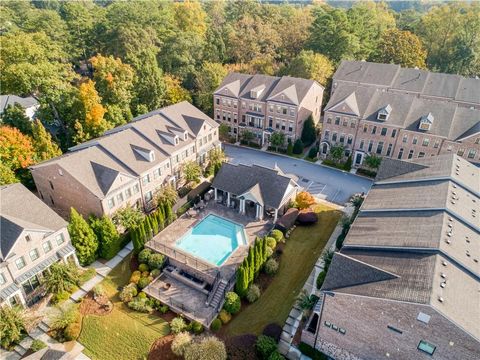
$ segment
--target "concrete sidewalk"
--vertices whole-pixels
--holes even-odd
[[[70,296],[70,299],[77,302],[90,291],[106,277],[114,267],[116,267],[124,258],[130,254],[133,249],[133,245],[130,241],[117,255],[110,260],[105,263],[103,263],[97,260],[90,265],[97,271],[97,275],[82,285],[79,290],[78,290]]]

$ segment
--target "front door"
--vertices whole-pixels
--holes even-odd
[[[355,158],[355,165],[357,166],[361,165],[363,158],[363,154],[358,152],[357,151]]]

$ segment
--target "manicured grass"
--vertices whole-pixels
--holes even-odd
[[[104,288],[114,303],[114,308],[111,313],[105,316],[88,315],[84,317],[79,342],[85,346],[85,354],[95,360],[142,359],[146,357],[153,342],[160,337],[167,335],[169,331],[168,323],[157,316],[132,311],[119,301],[117,288],[125,285],[128,281],[131,273],[129,268],[130,256],[128,256],[117,266],[101,284]]]
[[[286,320],[291,309],[300,291],[341,216],[341,212],[322,204],[315,206],[315,210],[318,214],[319,220],[317,224],[307,227],[298,226],[287,241],[280,262],[279,270],[272,282],[261,296],[259,300],[241,311],[228,325],[226,329],[226,334],[232,336],[247,333],[260,334],[265,326],[270,323],[277,323],[282,326]]]

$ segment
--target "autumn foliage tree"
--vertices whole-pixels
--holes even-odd
[[[175,104],[182,101],[187,101],[191,102],[191,98],[190,94],[186,89],[182,87],[180,79],[174,76],[170,75],[164,75],[164,79],[166,87],[165,102],[166,105]]]
[[[385,63],[392,63],[400,65],[404,67],[412,67],[425,68],[427,64],[425,64],[427,53],[420,39],[414,34],[408,31],[404,31],[396,29],[390,29],[383,34],[378,46],[376,54],[371,58],[375,61]]]
[[[76,135],[75,139],[77,143],[91,139],[100,135],[111,127],[111,126],[104,118],[106,111],[101,102],[101,98],[95,88],[95,82],[88,80],[80,85],[79,90],[80,113],[83,117],[77,120],[75,124]]]
[[[58,146],[52,139],[51,134],[47,132],[40,120],[34,120],[32,127],[32,138],[33,144],[35,151],[35,160],[38,162],[44,161],[57,156],[60,156],[62,153]]]
[[[299,209],[305,209],[315,204],[315,200],[313,196],[309,193],[305,191],[301,191],[303,192],[298,193],[295,200],[296,204]]]
[[[9,126],[0,126],[0,162],[13,171],[32,165],[34,161],[35,152],[30,137],[23,134],[17,129]]]

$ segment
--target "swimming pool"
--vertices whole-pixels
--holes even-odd
[[[247,241],[243,226],[213,214],[209,214],[178,240],[176,242],[176,247],[194,256],[202,259],[219,267],[240,245],[246,245]]]

